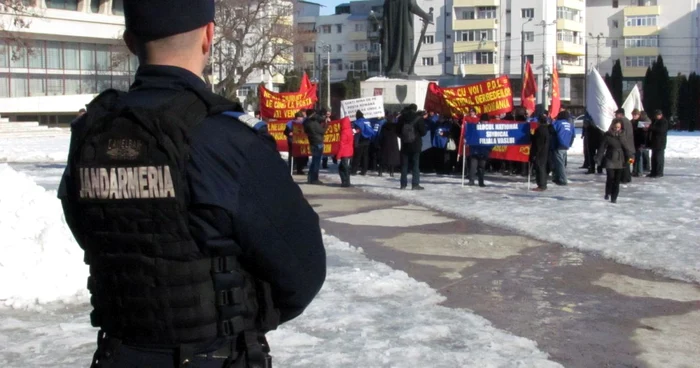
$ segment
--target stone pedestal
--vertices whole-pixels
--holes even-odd
[[[381,95],[384,96],[384,102],[387,110],[399,110],[404,106],[414,103],[418,106],[418,111],[424,108],[425,99],[430,81],[426,80],[393,79],[382,77],[374,77],[361,82],[361,97],[368,97]]]

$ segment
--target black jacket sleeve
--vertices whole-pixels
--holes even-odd
[[[280,322],[288,321],[300,315],[313,299],[324,283],[326,271],[325,251],[318,217],[288,173],[286,165],[274,148],[242,124],[233,124],[226,118],[216,118],[204,121],[193,135],[192,157],[189,169],[193,201],[225,208],[232,228],[225,232],[219,231],[211,224],[203,224],[213,229],[204,231],[208,243],[226,253],[232,252],[219,248],[231,248],[234,253],[239,255],[242,266],[255,277],[271,285],[275,307],[280,310]]]
[[[419,117],[417,122],[416,123],[416,128],[417,132],[420,137],[425,137],[428,132],[427,127],[425,121],[422,117]]]

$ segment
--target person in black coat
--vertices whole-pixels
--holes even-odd
[[[612,203],[616,203],[618,197],[624,170],[628,168],[630,163],[633,163],[634,152],[630,148],[626,141],[623,130],[623,120],[616,117],[613,121],[609,130],[605,135],[600,148],[596,156],[596,161],[600,166],[604,157],[607,176],[605,195],[606,200],[610,199]]]
[[[390,177],[393,177],[394,169],[401,164],[400,157],[398,131],[398,124],[393,119],[389,119],[381,128],[379,140],[380,162],[378,175],[381,176],[385,168],[389,171]]]
[[[427,133],[427,129],[425,123],[423,114],[418,114],[416,104],[411,104],[403,110],[399,118],[398,125],[398,130],[401,141],[401,167],[402,171],[400,184],[402,189],[407,188],[407,180],[409,165],[412,171],[412,190],[423,190],[424,188],[420,186],[420,155],[422,151],[422,139]]]
[[[599,165],[596,169],[596,162],[595,158],[602,143],[605,133],[601,129],[597,127],[591,119],[589,126],[586,132],[588,141],[588,147],[589,153],[590,165],[586,174],[593,174],[597,172],[598,174],[602,174],[603,166]]]
[[[544,114],[538,117],[539,125],[532,137],[532,143],[530,151],[530,161],[535,165],[537,187],[533,191],[545,191],[547,188],[547,178],[548,174],[547,169],[548,158],[550,150],[551,138],[549,123],[547,118]]]
[[[325,121],[325,117],[320,116],[313,110],[307,110],[307,117],[303,124],[306,135],[307,133],[312,158],[308,173],[308,183],[318,185],[324,184],[319,179],[319,172],[320,170],[324,147],[324,136],[327,129],[327,124]]]
[[[650,159],[648,145],[649,147],[649,129],[651,122],[645,112],[641,112],[637,109],[633,109],[632,114],[633,118],[631,122],[634,128],[635,158],[635,163],[633,167],[633,176],[638,177],[642,175],[644,171],[644,167],[649,164]]]
[[[651,173],[646,177],[655,178],[659,178],[664,176],[665,152],[667,141],[667,136],[669,128],[669,122],[665,119],[661,110],[656,110],[654,114],[654,120],[649,128],[650,132],[650,144],[652,152],[651,161]]]

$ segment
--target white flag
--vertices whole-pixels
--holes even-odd
[[[607,131],[612,121],[615,117],[615,112],[618,107],[604,81],[596,69],[592,69],[587,78],[586,109],[596,126],[603,131]]]
[[[641,95],[636,84],[621,107],[625,110],[625,115],[628,119],[632,120],[632,111],[637,108],[640,112],[644,110],[642,104]]]

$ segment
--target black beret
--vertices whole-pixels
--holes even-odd
[[[124,0],[124,9],[126,30],[132,33],[144,41],[151,41],[191,31],[214,21],[215,11],[215,0]]]

